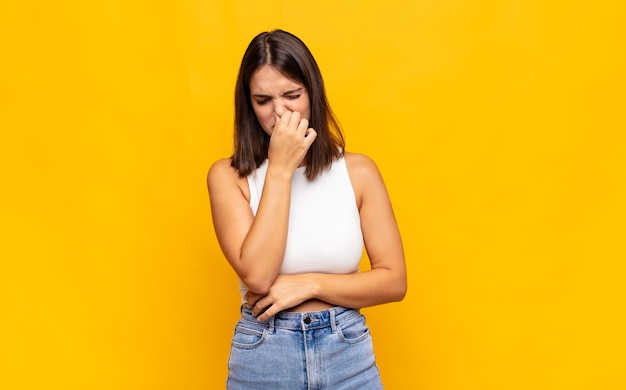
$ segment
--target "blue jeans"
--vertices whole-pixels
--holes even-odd
[[[369,328],[365,324],[365,318],[359,311],[342,307],[334,307],[324,311],[304,313],[282,312],[263,322],[258,322],[252,315],[250,310],[242,306],[242,316],[235,328],[228,365],[229,371],[227,386],[228,390],[253,389],[266,390],[271,389],[306,390],[329,389],[335,390],[346,389],[373,390],[382,388],[379,371],[376,365]]]

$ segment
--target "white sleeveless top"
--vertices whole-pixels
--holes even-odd
[[[291,198],[288,231],[285,254],[280,274],[319,273],[345,274],[358,272],[363,250],[363,240],[358,209],[355,196],[346,167],[345,160],[342,156],[333,162],[332,167],[311,181],[305,177],[305,167],[297,168],[292,180]],[[250,191],[250,204],[253,214],[256,215],[261,197],[268,165],[268,159],[251,174],[247,177]],[[240,282],[242,295],[247,291],[246,287]]]

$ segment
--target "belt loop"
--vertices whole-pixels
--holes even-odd
[[[336,333],[336,317],[335,308],[331,308],[327,310],[330,312],[330,317],[331,331],[332,333]]]
[[[275,323],[274,325],[275,320],[275,316],[273,316],[268,319],[268,325],[269,327],[268,332],[269,334],[273,334],[274,333],[274,329]]]

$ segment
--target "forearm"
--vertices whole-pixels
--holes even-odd
[[[249,307],[253,308],[253,315],[257,316],[260,322],[279,312],[296,306],[311,299],[316,299],[334,305],[355,308],[362,308],[402,300],[406,292],[406,276],[403,270],[394,270],[383,268],[376,268],[368,271],[354,274],[324,274],[316,273],[285,275],[279,275],[267,294],[248,293],[245,298]]]
[[[277,120],[272,130],[264,129],[271,136],[267,158],[268,165],[264,180],[264,185],[259,205],[255,216],[250,208],[250,198],[247,181],[233,166],[233,160],[220,160],[211,167],[207,178],[210,197],[213,222],[221,249],[234,270],[249,289],[258,293],[266,293],[274,282],[282,265],[286,246],[289,217],[292,179],[295,171],[302,162],[309,148],[316,138],[316,130],[308,128],[308,119],[301,119],[300,113],[286,109],[281,115],[275,115]]]
[[[291,173],[283,171],[268,169],[262,195],[256,215],[248,233],[243,241],[238,262],[239,275],[250,290],[261,293],[266,292],[275,280],[282,265],[286,245],[289,217],[291,181]]]
[[[379,268],[353,274],[308,274],[312,285],[312,298],[324,301],[334,305],[356,308],[362,308],[392,302],[400,301],[405,297],[407,286],[406,275],[402,272],[392,270],[384,268]]]

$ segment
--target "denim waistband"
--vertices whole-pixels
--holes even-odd
[[[244,303],[241,308],[242,320],[251,321],[261,324],[265,324],[269,329],[270,333],[276,328],[299,330],[307,330],[331,327],[334,332],[336,324],[350,319],[361,314],[358,309],[352,309],[340,306],[336,306],[322,311],[306,312],[280,312],[264,321],[258,321],[252,314],[252,310],[247,308]]]

